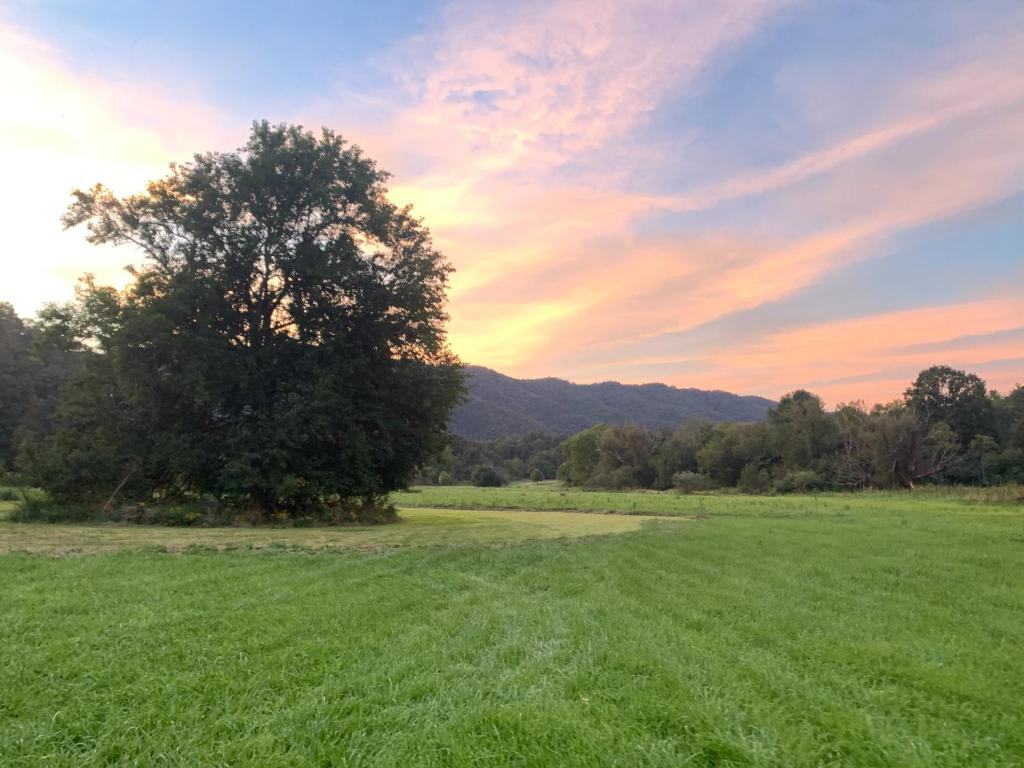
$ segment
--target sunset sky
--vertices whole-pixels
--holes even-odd
[[[463,360],[522,377],[557,376],[575,381],[662,382],[776,397],[799,386],[820,393],[829,404],[857,398],[872,402],[896,398],[919,369],[939,362],[973,370],[1001,391],[1024,381],[1024,3],[739,0],[735,2],[309,2],[196,2],[0,1],[0,218],[0,296],[28,316],[46,301],[68,299],[76,277],[86,271],[119,285],[135,252],[89,246],[80,231],[62,232],[58,221],[73,188],[101,181],[127,194],[197,150],[233,150],[256,118],[335,128],[392,172],[392,199],[413,204],[457,270],[450,289],[451,344]]]

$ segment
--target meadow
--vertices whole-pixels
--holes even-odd
[[[873,511],[890,512],[920,509],[955,511],[969,505],[997,506],[1006,505],[1024,508],[1024,486],[1010,484],[988,487],[925,486],[910,493],[899,491],[868,491],[778,495],[774,496],[741,494],[734,491],[688,494],[640,490],[632,491],[596,491],[565,487],[561,483],[548,481],[537,483],[518,483],[498,488],[478,487],[466,485],[440,486],[423,486],[392,494],[392,498],[398,505],[456,509],[551,510],[666,516],[717,514],[793,514],[797,512],[836,511]]]
[[[173,529],[0,523],[0,755],[5,766],[63,765],[610,766],[1024,766],[1024,507],[923,495],[885,494],[760,497],[566,491],[548,485],[498,489],[432,488],[397,496],[404,521],[391,526],[343,529]]]

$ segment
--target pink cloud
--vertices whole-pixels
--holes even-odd
[[[823,323],[806,332],[822,334],[820,348],[801,335],[769,335],[766,346],[738,346],[713,354],[651,354],[646,342],[799,293],[836,269],[874,255],[873,245],[895,233],[996,201],[1024,187],[1024,39],[1013,31],[993,30],[983,52],[975,45],[872,84],[870,110],[845,102],[843,131],[824,132],[817,148],[768,168],[736,168],[731,176],[699,182],[678,196],[627,184],[629,163],[648,150],[630,143],[631,134],[667,99],[685,98],[707,66],[763,26],[783,0],[603,3],[558,0],[509,4],[453,3],[433,29],[387,54],[402,89],[397,96],[362,96],[341,122],[331,104],[313,104],[292,117],[301,123],[334,122],[396,174],[392,198],[415,205],[458,270],[451,286],[452,344],[465,359],[523,375],[559,374],[582,380],[634,376],[768,393],[818,380],[829,397],[891,389],[893,367],[925,361],[915,352],[851,347],[854,363],[828,353],[862,333],[883,334],[885,323],[907,323],[906,344],[937,340],[923,314],[865,319],[850,328]],[[0,159],[26,184],[0,198],[0,205],[28,224],[4,254],[8,276],[25,286],[25,308],[70,291],[70,278],[88,268],[113,281],[131,253],[100,251],[55,227],[71,187],[102,180],[130,192],[194,150],[236,146],[246,126],[228,132],[218,109],[188,101],[146,82],[112,86],[74,73],[55,51],[10,29],[0,29],[0,68],[15,75],[0,82],[0,96],[10,108],[0,120]],[[956,354],[977,364],[1013,356],[1006,343],[996,341]],[[653,233],[642,226],[651,216],[688,214],[685,231]],[[744,210],[727,222],[693,215],[742,198]],[[966,310],[985,334],[1005,320],[972,305]],[[697,157],[703,148],[682,130],[672,141]],[[827,84],[837,101],[854,102],[856,96],[838,82]],[[45,265],[27,263],[20,254],[43,248]],[[811,99],[795,106],[813,119]],[[680,167],[704,167],[681,154]]]

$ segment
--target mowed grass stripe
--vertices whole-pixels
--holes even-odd
[[[662,519],[643,516],[591,515],[569,512],[539,512],[402,508],[399,523],[386,525],[300,528],[193,528],[125,525],[33,524],[0,521],[0,552],[31,552],[56,555],[108,552],[126,549],[157,548],[178,551],[199,547],[228,548],[383,549],[407,546],[438,546],[497,545],[537,539],[615,534],[637,530],[645,522]]]
[[[921,505],[896,512],[712,515],[696,524],[648,524],[620,536],[526,542],[516,547],[407,548],[378,553],[131,553],[60,559],[13,555],[0,558],[3,597],[0,755],[11,765],[95,765],[121,762],[150,765],[689,765],[856,766],[1020,765],[1024,757],[1024,664],[1018,651],[1024,641],[1024,560],[1020,511],[962,506],[952,512]],[[447,536],[472,535],[473,526],[452,526]]]

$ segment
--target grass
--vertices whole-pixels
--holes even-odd
[[[408,538],[373,549],[160,552],[125,551],[77,557],[0,555],[0,754],[4,765],[661,766],[1024,766],[1024,511],[1018,506],[870,495],[866,497],[706,497],[703,520],[679,523],[620,516],[507,512],[406,512],[409,522],[369,531]],[[643,494],[559,495],[558,491],[512,488],[487,492],[494,506],[515,506],[527,492],[582,509],[639,505],[685,514],[697,499]],[[614,521],[634,524],[633,530],[610,536],[534,539],[527,533],[538,523],[573,531]],[[95,527],[25,525],[32,536],[70,541],[95,534]],[[116,534],[143,540],[155,530],[117,527]],[[358,539],[361,530],[293,532]],[[170,530],[182,542],[210,531]],[[286,531],[252,531],[279,541]]]
[[[84,554],[155,548],[170,552],[180,552],[198,548],[230,549],[267,549],[323,550],[342,549],[378,550],[409,546],[463,546],[507,544],[531,540],[622,533],[639,529],[642,523],[653,518],[615,515],[582,515],[570,512],[486,511],[406,508],[402,510],[398,524],[362,526],[285,528],[259,527],[171,527],[112,524],[64,524],[0,522],[0,553],[25,552],[53,555]]]
[[[893,491],[767,496],[743,495],[734,492],[684,495],[673,492],[637,491],[590,491],[568,488],[553,482],[515,484],[502,488],[488,488],[469,486],[423,486],[391,496],[397,504],[450,509],[495,509],[554,510],[673,516],[755,514],[851,511],[858,512],[929,510],[955,511],[963,509],[965,502],[984,505],[1004,504],[1024,508],[1014,490],[1020,486],[1003,486],[998,489],[978,489],[971,493],[965,492],[972,489],[951,489],[946,495],[933,490],[909,492]]]

